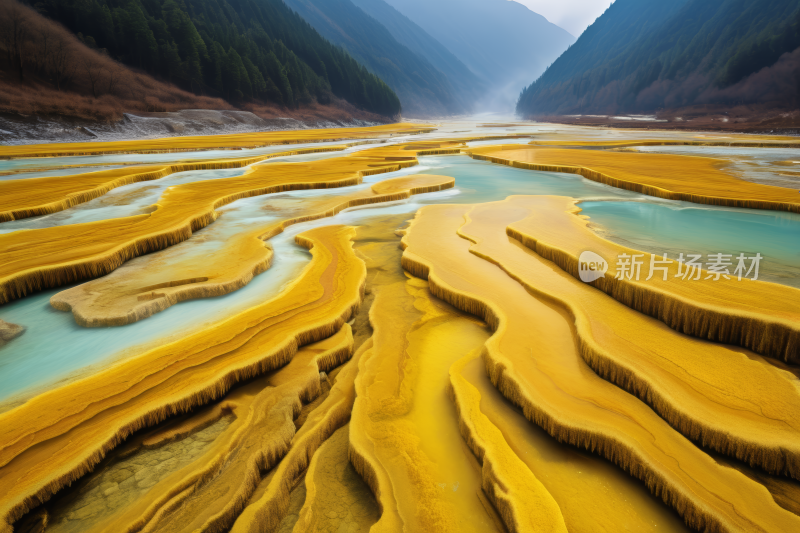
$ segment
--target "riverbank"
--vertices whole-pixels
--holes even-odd
[[[390,122],[387,118],[359,110],[349,105],[314,105],[296,110],[290,110],[267,106],[258,106],[248,110],[230,110],[188,109],[171,112],[145,112],[125,113],[122,119],[113,121],[93,120],[61,115],[31,115],[0,113],[0,144],[11,145],[50,142],[74,142],[131,140],[192,135],[205,135],[319,128],[354,127],[372,126]]]
[[[571,115],[544,115],[526,118],[542,122],[570,125],[634,129],[700,131],[721,131],[733,133],[800,135],[800,110],[782,110],[766,109],[756,106],[719,107],[711,106],[693,106],[681,108],[661,110],[651,115],[633,115],[619,114],[595,115],[591,114]]]

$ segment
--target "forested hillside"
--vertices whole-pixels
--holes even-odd
[[[186,90],[222,97],[233,103],[255,98],[293,107],[316,100],[325,103],[331,93],[369,111],[389,116],[399,114],[401,104],[393,91],[343,50],[330,44],[280,0],[105,0],[42,0],[35,5],[40,12],[64,24],[90,46],[106,50],[111,57],[175,83]]]
[[[800,101],[800,4],[795,0],[676,0],[669,2],[654,0],[617,0],[541,77],[523,91],[516,110],[523,115],[561,114],[634,113],[702,104],[768,104],[774,106],[797,106]]]
[[[15,0],[0,0],[0,112],[35,121],[36,117],[54,115],[89,121],[120,121],[124,113],[176,111],[182,109],[231,109],[230,105],[222,99],[196,95],[126,67],[98,51],[89,48],[67,29]],[[8,135],[7,131],[0,128],[0,135]]]
[[[468,112],[471,103],[462,94],[458,94],[446,76],[425,59],[398,42],[379,20],[374,19],[349,0],[285,0],[288,6],[297,12],[328,40],[343,47],[354,57],[382,79],[397,93],[406,114],[420,116],[457,114]]]

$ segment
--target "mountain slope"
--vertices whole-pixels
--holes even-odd
[[[43,0],[36,5],[43,14],[64,24],[90,46],[105,50],[115,59],[159,76],[193,92],[221,96],[232,102],[243,102],[254,98],[293,107],[317,101],[327,102],[329,92],[367,110],[390,116],[399,113],[400,105],[396,95],[379,79],[342,50],[330,44],[280,0],[166,0],[162,2],[155,0]]]
[[[417,55],[426,59],[437,69],[447,77],[451,84],[455,93],[462,96],[468,101],[473,102],[485,94],[487,87],[471,70],[443,45],[415,23],[383,0],[352,0],[353,3],[382,24],[396,40]]]
[[[411,115],[443,115],[461,113],[468,111],[468,104],[463,97],[455,94],[449,80],[424,58],[417,55],[394,39],[388,30],[349,0],[285,0],[287,5],[293,9],[327,39],[345,49],[372,72],[382,78],[399,96],[404,112]]]
[[[67,29],[15,0],[0,0],[0,115],[0,122],[9,116],[30,122],[38,122],[37,116],[64,115],[86,121],[117,121],[123,118],[123,112],[173,111],[184,108],[228,110],[232,107],[221,99],[198,96],[158,81],[145,74],[131,70],[83,44]],[[0,142],[14,139],[4,123],[0,128]]]
[[[442,44],[488,84],[495,97],[493,102],[486,102],[491,107],[512,107],[521,88],[531,82],[575,40],[569,33],[518,3],[506,0],[386,0],[389,4],[413,21]]]
[[[799,78],[800,48],[800,7],[795,0],[676,0],[669,2],[654,0],[617,0],[539,79],[522,92],[516,110],[523,115],[547,114],[644,112],[700,104],[783,103],[790,105],[796,101]]]

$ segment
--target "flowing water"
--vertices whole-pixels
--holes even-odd
[[[311,228],[331,224],[368,224],[371,219],[407,213],[410,219],[421,206],[432,203],[473,203],[499,200],[511,195],[555,195],[575,197],[596,230],[609,239],[656,253],[762,253],[760,279],[800,287],[800,254],[796,239],[800,232],[800,216],[794,214],[702,206],[658,199],[596,183],[576,175],[530,171],[474,160],[465,155],[420,156],[418,166],[366,178],[364,184],[346,190],[366,189],[371,183],[403,175],[422,173],[447,175],[456,178],[456,189],[421,195],[390,205],[347,210],[333,217],[299,224],[268,241],[274,250],[273,266],[243,288],[225,296],[183,302],[142,321],[122,327],[84,328],[76,325],[71,314],[54,310],[49,304],[49,298],[67,287],[45,291],[0,307],[0,319],[27,327],[26,333],[0,352],[0,399],[11,405],[57,382],[93,372],[100,366],[141,353],[144,349],[177,338],[277,295],[308,264],[310,253],[293,242],[296,235]],[[0,232],[101,220],[145,213],[167,187],[194,181],[241,175],[246,169],[181,172],[160,180],[124,186],[94,200],[59,213],[0,224]],[[183,250],[198,257],[215,252],[233,233],[282,218],[281,213],[262,209],[277,196],[271,195],[240,200],[221,209],[219,219],[184,243],[159,253],[180,256]],[[98,164],[137,161],[144,162],[215,157],[240,157],[326,143],[247,150],[143,155],[139,154],[1,161],[0,170],[17,169],[30,165]],[[518,133],[547,134],[553,126],[523,126],[508,128],[445,128],[428,136],[413,136],[414,141],[427,138]],[[328,189],[280,193],[287,206],[305,199],[337,193]],[[281,157],[280,161],[309,161],[342,156],[340,152]],[[371,147],[362,145],[349,148],[347,153]],[[469,145],[493,144],[499,141],[480,141]],[[509,142],[526,143],[529,139],[518,139]],[[279,160],[269,160],[259,164],[269,165]],[[772,160],[778,153],[763,157]],[[406,140],[397,136],[391,142]]]
[[[116,165],[171,163],[181,161],[225,159],[239,159],[305,148],[320,148],[344,145],[352,141],[327,141],[323,142],[286,145],[276,145],[247,149],[202,150],[170,153],[132,154],[118,154],[37,158],[25,158],[5,160],[0,160],[0,172],[17,171],[26,171],[13,179],[21,179],[42,176],[37,172],[52,172],[46,168],[79,166],[87,167]],[[378,142],[375,138],[356,142]]]
[[[800,190],[800,154],[797,149],[785,148],[755,148],[708,146],[649,146],[635,148],[642,152],[720,158],[726,161],[723,167],[730,172],[744,179],[764,184],[792,188]]]
[[[800,247],[797,240],[800,235],[800,215],[774,211],[710,208],[684,202],[652,202],[586,201],[579,204],[583,215],[587,215],[597,231],[610,240],[641,250],[660,255],[668,252],[668,257],[675,258],[680,254],[700,254],[705,259],[708,254],[730,254],[734,258],[743,252],[747,257],[762,255],[759,279],[800,288]]]
[[[303,406],[294,426],[305,432],[341,376],[347,374],[357,397],[350,424],[329,439],[295,481],[288,515],[278,530],[289,531],[313,502],[317,529],[364,530],[391,514],[390,506],[381,510],[351,463],[354,453],[369,452],[355,435],[370,435],[373,456],[390,480],[399,513],[412,524],[433,524],[438,517],[448,518],[455,531],[503,531],[501,521],[481,485],[498,457],[517,460],[517,472],[530,471],[556,503],[569,531],[687,531],[681,517],[632,475],[597,454],[560,441],[534,423],[491,382],[486,370],[486,341],[494,335],[485,323],[436,299],[427,283],[402,271],[397,231],[425,205],[486,203],[515,195],[552,195],[575,198],[591,229],[608,240],[655,254],[762,254],[758,279],[800,288],[800,214],[728,208],[659,199],[590,181],[578,175],[525,170],[472,159],[466,155],[419,156],[419,165],[365,178],[360,185],[342,188],[292,191],[241,199],[218,209],[219,218],[181,243],[125,263],[102,283],[147,279],[206,265],[210,258],[219,259],[231,243],[256,235],[277,222],[310,213],[309,206],[367,191],[377,182],[418,173],[455,177],[455,187],[394,202],[349,208],[331,217],[294,224],[265,243],[273,252],[272,266],[241,288],[221,297],[188,300],[126,326],[89,328],[78,326],[71,313],[54,310],[48,300],[69,286],[40,292],[0,307],[0,320],[25,326],[25,333],[0,349],[0,414],[33,396],[196,333],[282,294],[310,263],[312,253],[294,242],[297,235],[314,228],[336,224],[358,226],[353,247],[367,265],[367,302],[351,322],[361,359],[328,371],[323,394]],[[231,391],[220,402],[166,422],[160,431],[176,433],[153,449],[118,448],[109,460],[46,504],[54,531],[99,531],[123,515],[132,517],[186,474],[207,468],[206,459],[227,447],[227,428],[245,412],[253,387],[274,387],[269,374]],[[651,409],[596,374],[574,348],[573,319],[562,309],[534,297],[511,316],[541,303],[541,315],[531,315],[517,331],[543,320],[537,335],[522,335],[511,344],[520,349],[519,367],[550,364],[537,354],[534,339],[542,339],[541,351],[553,353],[552,380],[562,371],[581,377],[580,395],[625,399],[671,431]],[[244,175],[249,168],[180,172],[158,180],[119,187],[94,200],[54,214],[0,224],[0,234],[147,214],[168,187]],[[168,154],[134,154],[0,161],[0,180],[66,175],[85,170],[65,165],[91,165],[92,170],[130,164],[241,157],[344,143],[332,142],[242,150],[221,150]],[[499,124],[487,127],[476,121],[446,124],[429,134],[374,140],[388,144],[429,139],[521,134],[540,139],[616,140],[653,137],[652,133],[553,126],[545,124]],[[773,184],[793,184],[796,156],[792,150],[697,147],[654,147],[641,150],[725,158],[724,169],[745,179]],[[482,421],[477,434],[491,428],[503,436],[495,442],[492,458],[479,460],[463,432],[465,420]],[[286,156],[258,162],[263,171],[277,163],[321,161],[371,148],[375,144],[358,144],[343,151]],[[266,495],[284,464],[280,463],[263,476],[248,505]],[[230,497],[210,485],[197,487],[199,496],[224,504]],[[514,287],[504,301],[522,302],[529,294],[503,276],[500,288]],[[464,277],[481,270],[480,260],[466,252],[457,260],[470,265]],[[529,138],[469,142],[470,146],[529,143]],[[464,386],[478,394],[477,412],[468,413]],[[795,500],[796,486],[781,486],[772,495]],[[665,132],[662,138],[706,138],[705,134]],[[169,515],[155,530],[169,531],[179,515]],[[231,455],[216,475],[250,455]],[[205,410],[217,410],[225,416],[202,422]],[[764,474],[765,485],[781,479]]]

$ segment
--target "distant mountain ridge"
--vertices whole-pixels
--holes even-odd
[[[699,105],[765,104],[795,106],[800,102],[800,4],[795,0],[674,0],[670,2],[655,0],[616,0],[541,77],[521,92],[516,111],[523,116],[551,114],[555,115],[652,112],[660,109]]]
[[[547,21],[544,17],[513,1],[505,0],[385,0],[393,7],[418,25],[457,57],[485,82],[493,97],[486,100],[486,105],[495,109],[504,107],[511,110],[521,89],[539,76],[575,39],[565,30]]]
[[[426,59],[449,79],[455,93],[471,103],[484,96],[488,86],[448,49],[414,22],[383,0],[351,0],[354,4],[383,25],[397,41],[419,56]]]
[[[398,94],[405,114],[416,116],[437,116],[459,114],[468,112],[474,99],[469,90],[469,83],[480,84],[477,79],[470,80],[465,75],[457,79],[458,92],[449,78],[430,63],[425,57],[414,52],[396,40],[391,31],[382,25],[383,20],[390,21],[400,13],[383,12],[382,20],[377,20],[349,0],[285,0],[286,4],[300,15],[323,36],[331,42],[342,47],[372,72],[381,78]],[[422,32],[415,37],[432,40]]]

